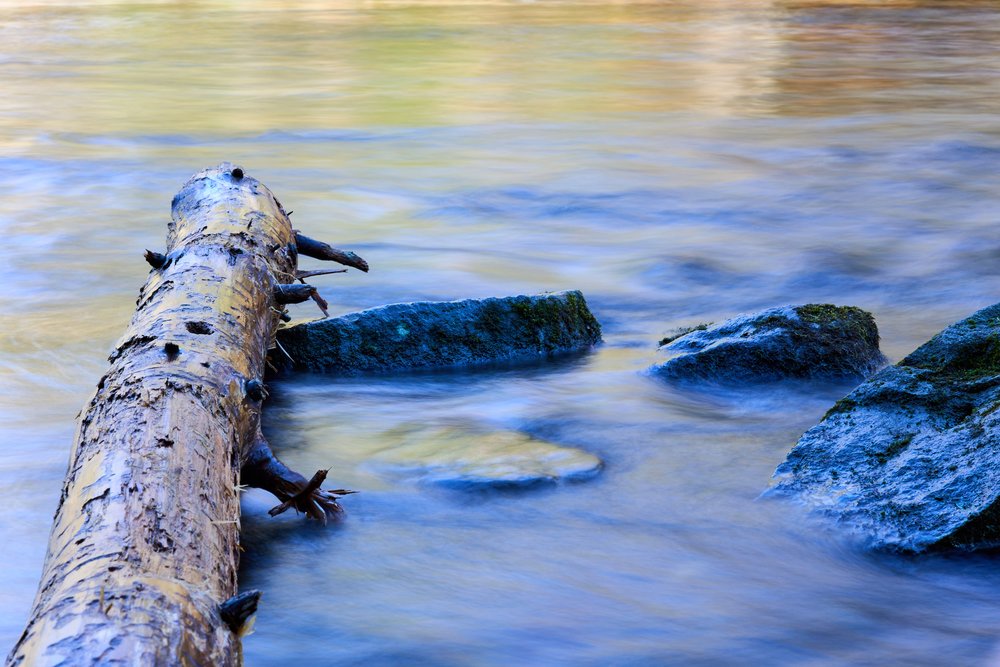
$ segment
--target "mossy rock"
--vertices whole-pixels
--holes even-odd
[[[661,341],[661,350],[670,356],[666,361],[651,368],[652,373],[665,379],[708,381],[723,383],[764,382],[792,378],[829,379],[863,379],[885,364],[885,359],[878,347],[879,335],[873,316],[860,308],[827,304],[808,304],[773,308],[753,314],[739,316],[716,325],[701,325]]]
[[[769,495],[795,498],[843,526],[851,526],[869,547],[918,553],[927,550],[992,548],[1000,545],[1000,304],[993,305],[947,328],[896,365],[885,368],[832,407],[820,423],[805,433],[776,471]]]
[[[353,374],[362,372],[453,367],[512,360],[535,359],[590,349],[601,341],[601,328],[579,290],[539,295],[444,302],[421,302],[390,305],[337,317],[287,327],[278,332],[278,341],[294,362],[282,354],[273,354],[271,358],[276,365],[304,370]]]

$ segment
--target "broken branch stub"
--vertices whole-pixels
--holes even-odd
[[[310,277],[324,275],[346,273],[348,269],[327,269],[325,270],[307,270],[305,271],[301,270],[297,271],[296,276],[300,281]]]
[[[165,255],[148,251],[146,259],[154,267],[140,293],[133,319],[110,357],[111,366],[82,413],[49,543],[39,591],[25,631],[8,657],[8,665],[65,664],[233,665],[241,661],[238,632],[256,599],[236,600],[239,544],[239,482],[263,488],[322,522],[339,514],[338,491],[326,491],[278,462],[260,432],[260,415],[266,355],[282,312],[279,295],[305,290],[305,300],[315,291],[309,286],[281,284],[296,277],[295,234],[285,213],[265,185],[228,162],[192,176],[173,200]]]
[[[311,298],[316,291],[314,287],[303,282],[302,284],[281,284],[275,285],[274,292],[276,302],[281,305],[301,303]]]
[[[240,635],[249,619],[256,612],[261,594],[260,590],[251,590],[234,596],[219,605],[219,609],[221,618],[235,634]]]
[[[167,257],[165,255],[147,249],[145,252],[144,257],[148,264],[154,269],[159,269],[163,267],[167,261]]]
[[[350,251],[346,251],[335,248],[325,243],[306,236],[296,231],[295,236],[296,246],[300,254],[317,259],[335,262],[358,269],[364,272],[369,272],[369,265],[363,258]]]

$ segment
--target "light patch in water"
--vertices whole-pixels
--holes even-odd
[[[383,439],[399,443],[376,453],[373,457],[375,467],[413,474],[418,481],[453,486],[520,486],[595,475],[603,465],[599,458],[580,449],[555,445],[515,431],[489,431],[470,425],[434,425],[408,424],[385,433]]]

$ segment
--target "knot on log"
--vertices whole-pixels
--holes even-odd
[[[225,601],[219,605],[219,612],[223,620],[235,634],[241,635],[247,620],[256,612],[261,594],[260,590],[251,590],[239,594]]]
[[[264,400],[269,395],[264,384],[260,379],[252,379],[246,382],[245,387],[246,395],[254,401],[259,402]]]

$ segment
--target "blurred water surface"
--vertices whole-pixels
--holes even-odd
[[[1000,271],[1000,9],[992,2],[681,1],[677,2],[412,3],[408,2],[0,3],[0,438],[0,531],[7,546],[0,578],[0,646],[14,643],[31,604],[78,411],[127,321],[146,271],[141,250],[162,247],[171,196],[190,173],[223,160],[237,161],[276,192],[304,231],[361,253],[374,270],[319,280],[337,313],[399,301],[582,289],[605,328],[606,343],[591,355],[535,366],[362,378],[299,376],[276,384],[265,428],[287,462],[305,471],[332,465],[335,483],[364,491],[345,500],[349,519],[333,531],[266,516],[267,495],[246,494],[243,585],[265,590],[256,633],[245,642],[247,663],[490,665],[526,664],[663,665],[984,664],[995,658],[1000,634],[1000,574],[992,557],[901,558],[869,555],[788,506],[754,501],[791,445],[849,386],[793,386],[740,392],[676,391],[641,375],[670,329],[775,305],[818,301],[858,305],[875,312],[888,355],[897,360],[945,325],[997,300]],[[474,493],[420,486],[367,465],[364,454],[385,445],[392,428],[417,421],[459,419],[526,433],[598,454],[607,467],[594,481],[511,492]]]

